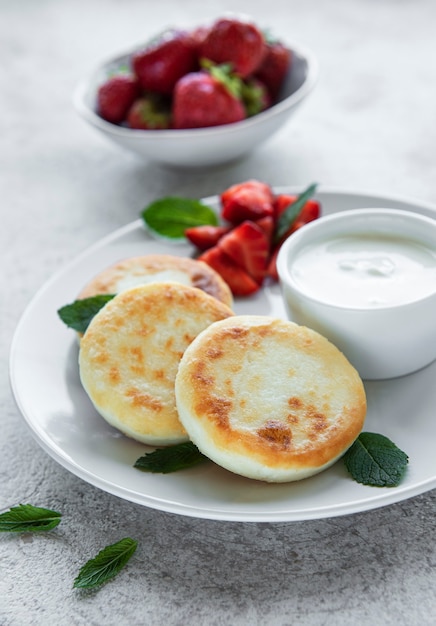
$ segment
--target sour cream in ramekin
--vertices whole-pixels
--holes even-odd
[[[339,213],[316,220],[298,231],[283,244],[278,260],[278,271],[288,313],[293,320],[321,332],[341,349],[364,379],[390,378],[410,373],[436,360],[436,220],[412,212],[389,209],[357,209]]]

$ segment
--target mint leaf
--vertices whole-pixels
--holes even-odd
[[[365,485],[384,487],[393,487],[398,485],[404,474],[408,461],[408,456],[389,439],[382,435],[363,431],[345,454],[343,458],[346,467],[355,481]]]
[[[283,213],[279,217],[275,233],[275,239],[276,243],[283,237],[295,221],[306,203],[314,194],[318,185],[315,183],[311,185],[297,197],[295,201],[289,205]]]
[[[92,319],[97,314],[100,309],[104,307],[107,302],[114,298],[114,295],[110,294],[100,294],[85,299],[77,300],[70,304],[61,307],[57,312],[61,320],[69,327],[79,332],[84,333]]]
[[[137,547],[137,541],[129,538],[125,538],[114,544],[108,545],[103,549],[92,559],[87,562],[80,570],[78,575],[74,581],[73,588],[93,588],[106,582],[116,576],[119,572],[127,563],[134,553]]]
[[[216,213],[209,207],[196,200],[178,197],[166,197],[153,202],[142,211],[141,215],[147,227],[152,231],[159,235],[173,239],[179,239],[184,238],[185,229],[192,227],[202,225],[218,225],[218,219]]]
[[[133,467],[154,473],[161,473],[165,474],[192,467],[209,459],[200,452],[196,446],[191,442],[185,442],[170,447],[156,450],[141,457],[135,463]]]
[[[51,510],[34,506],[30,504],[21,504],[13,507],[0,515],[0,532],[23,532],[46,531],[53,529],[61,522],[61,514]]]

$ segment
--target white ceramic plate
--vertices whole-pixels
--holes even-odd
[[[95,412],[79,381],[77,361],[78,345],[74,332],[66,328],[56,314],[61,306],[74,300],[80,289],[94,274],[120,259],[135,255],[164,252],[179,255],[191,255],[192,249],[187,244],[173,245],[149,238],[140,219],[115,232],[87,250],[53,277],[36,295],[22,317],[13,340],[10,363],[11,384],[19,407],[38,442],[57,462],[84,480],[116,496],[153,508],[194,517],[234,521],[292,521],[323,518],[363,511],[394,503],[436,487],[436,456],[433,449],[436,436],[436,362],[415,374],[394,380],[365,383],[368,400],[368,412],[364,430],[385,434],[409,455],[409,466],[402,483],[397,488],[374,488],[362,486],[351,479],[340,461],[323,473],[296,483],[268,484],[236,476],[210,463],[176,473],[165,475],[144,473],[132,467],[136,459],[150,449],[123,436],[111,427]],[[407,201],[353,193],[323,190],[317,193],[325,214],[352,208],[387,207],[416,211],[436,218],[436,209]],[[278,285],[265,289],[254,297],[236,302],[235,312],[273,315],[284,318],[285,314]],[[204,200],[216,206],[216,198]],[[300,190],[280,189],[292,193]]]

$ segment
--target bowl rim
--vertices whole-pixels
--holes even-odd
[[[262,112],[239,122],[211,127],[188,129],[175,129],[153,130],[131,129],[113,124],[103,119],[91,108],[86,103],[86,96],[89,92],[97,76],[106,66],[119,63],[141,47],[135,46],[124,52],[108,58],[97,66],[78,82],[73,92],[73,105],[77,112],[87,121],[101,130],[115,136],[141,139],[158,137],[163,140],[173,140],[177,137],[185,139],[221,135],[225,132],[232,132],[241,131],[257,125],[263,120],[273,118],[302,101],[313,89],[317,81],[319,73],[319,63],[314,53],[308,48],[295,43],[285,43],[288,48],[307,63],[307,75],[302,85],[289,96]]]
[[[372,207],[368,208],[351,209],[320,217],[304,226],[283,242],[277,258],[277,268],[281,289],[287,288],[309,301],[319,306],[340,311],[350,311],[374,315],[380,312],[392,310],[404,309],[424,303],[428,300],[436,299],[436,291],[420,298],[399,304],[390,304],[382,305],[372,308],[358,306],[335,304],[309,294],[294,281],[288,264],[289,248],[297,245],[313,231],[322,233],[322,227],[327,222],[342,222],[353,216],[358,217],[367,214],[397,216],[427,224],[431,227],[436,229],[436,219],[408,210],[383,207],[378,208]],[[408,238],[406,233],[403,238]]]

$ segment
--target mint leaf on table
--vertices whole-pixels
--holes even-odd
[[[92,319],[107,302],[114,298],[114,295],[110,294],[100,294],[91,297],[75,301],[60,308],[57,312],[61,320],[69,327],[79,332],[84,333]]]
[[[166,197],[153,202],[142,211],[141,215],[147,227],[152,231],[158,235],[173,239],[182,239],[187,228],[203,225],[218,225],[218,219],[216,213],[209,207],[196,200],[178,197]]]
[[[318,185],[315,183],[311,185],[297,197],[295,201],[291,203],[281,215],[278,220],[274,236],[276,243],[284,236],[298,216],[306,203],[314,194]]]
[[[102,549],[94,558],[89,560],[80,570],[78,575],[74,581],[73,588],[93,588],[101,585],[116,576],[119,572],[127,563],[134,553],[137,547],[137,541],[130,538],[125,538],[114,544],[109,545]]]
[[[401,450],[388,438],[379,434],[367,432],[362,432],[343,457],[344,463],[354,480],[364,485],[384,487],[393,487],[398,485],[404,474],[408,461],[408,455]]]
[[[51,530],[57,526],[61,520],[61,514],[55,511],[39,507],[36,507],[30,504],[22,504],[13,507],[0,515],[0,532],[25,532],[46,531]]]
[[[165,474],[192,467],[200,463],[208,460],[191,441],[179,444],[147,453],[141,457],[135,462],[134,467],[146,471],[154,473],[161,473]]]

